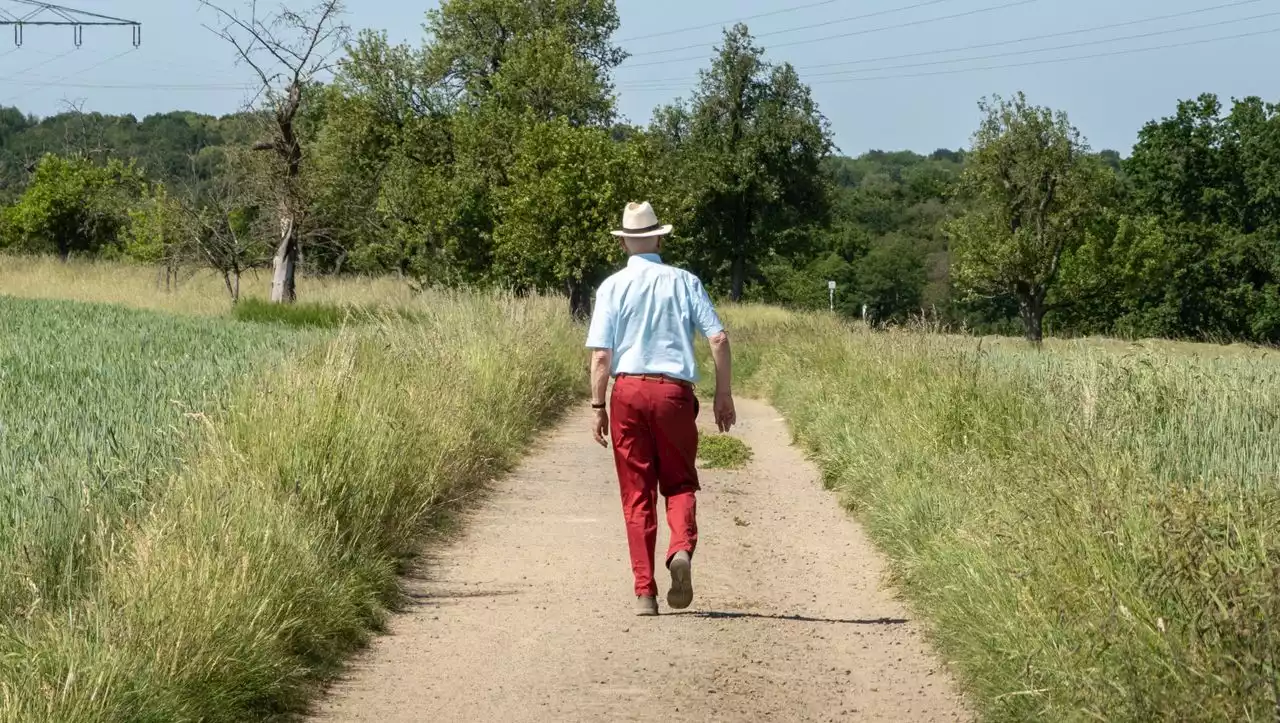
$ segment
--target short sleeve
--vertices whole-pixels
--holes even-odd
[[[723,325],[705,288],[699,279],[692,277],[691,282],[693,317],[696,326],[703,335],[709,338],[724,331]]]
[[[610,296],[607,292],[606,286],[602,285],[597,291],[596,297],[588,332],[586,344],[587,348],[614,350],[617,311]]]

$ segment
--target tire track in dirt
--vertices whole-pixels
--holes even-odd
[[[739,399],[740,426],[733,432],[754,448],[754,459],[746,471],[704,471],[699,502],[700,543],[694,562],[695,601],[690,611],[672,612],[665,607],[666,571],[659,570],[661,617],[634,618],[622,515],[611,455],[590,440],[588,414],[576,414],[544,439],[468,518],[461,538],[425,559],[419,576],[407,582],[415,607],[390,621],[390,635],[378,638],[318,706],[316,721],[391,723],[414,721],[955,721],[972,719],[952,681],[899,604],[882,586],[885,562],[833,496],[823,490],[817,470],[791,445],[785,422],[767,404]],[[659,559],[666,544],[665,522],[659,520]]]

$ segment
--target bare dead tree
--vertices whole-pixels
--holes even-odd
[[[230,208],[219,201],[212,201],[200,209],[187,208],[190,230],[191,248],[202,264],[220,273],[233,303],[238,303],[241,293],[241,278],[247,272],[265,267],[272,259],[271,249],[258,242],[258,237],[251,228],[236,216],[238,209]]]
[[[156,283],[157,289],[161,289],[166,293],[172,293],[177,291],[181,285],[196,277],[202,269],[201,265],[191,263],[193,243],[190,242],[190,229],[184,229],[185,236],[166,246],[157,262],[157,272]]]
[[[269,136],[253,145],[254,150],[273,153],[278,163],[275,193],[279,216],[279,241],[274,254],[271,301],[288,303],[296,300],[296,271],[300,258],[306,207],[301,180],[305,155],[297,124],[305,94],[314,88],[317,77],[331,69],[334,56],[344,47],[351,31],[342,20],[344,9],[342,0],[321,0],[305,11],[298,12],[283,6],[271,14],[259,14],[257,0],[245,0],[247,12],[226,9],[209,0],[198,0],[202,6],[214,11],[222,23],[210,29],[234,47],[240,61],[253,68],[262,86],[251,106],[262,100],[272,119]]]
[[[242,276],[246,273],[267,267],[273,260],[274,245],[264,239],[270,239],[272,220],[259,214],[260,200],[268,195],[263,188],[273,182],[261,172],[261,162],[254,162],[252,149],[232,150],[223,167],[210,183],[186,188],[178,197],[180,235],[182,239],[173,252],[179,263],[213,270],[221,276],[233,303],[239,302]]]
[[[104,124],[84,110],[84,100],[73,101],[64,99],[62,103],[63,107],[63,148],[67,154],[90,160],[96,163],[103,163],[114,151],[106,136]]]

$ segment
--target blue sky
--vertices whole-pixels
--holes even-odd
[[[966,145],[978,119],[976,100],[985,95],[1025,91],[1032,102],[1065,110],[1095,148],[1115,148],[1127,154],[1143,122],[1172,113],[1178,100],[1211,91],[1226,99],[1254,94],[1280,102],[1280,80],[1275,61],[1280,32],[1280,0],[1255,0],[1213,10],[1234,0],[797,0],[617,0],[623,23],[617,37],[634,56],[617,71],[621,111],[631,121],[646,122],[655,106],[689,92],[719,36],[719,23],[764,14],[747,22],[773,60],[792,62],[809,82],[843,152],[855,154],[874,148],[928,150]],[[253,77],[235,63],[231,50],[201,25],[213,19],[195,0],[61,0],[64,5],[144,22],[144,45],[134,51],[127,28],[86,28],[82,48],[75,49],[70,28],[27,28],[23,48],[13,49],[8,29],[0,29],[0,103],[45,116],[73,102],[91,110],[142,115],[176,109],[225,114],[242,106]],[[425,11],[436,3],[405,0],[349,0],[351,25],[387,30],[393,40],[420,42]],[[1175,44],[1181,47],[1125,54],[1129,50]],[[1188,43],[1251,33],[1258,35],[1198,44]],[[19,10],[11,0],[0,0],[0,9]],[[1162,20],[1152,18],[1206,11]]]

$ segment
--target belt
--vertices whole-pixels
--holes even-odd
[[[676,384],[690,389],[694,388],[694,384],[688,381],[662,374],[635,374],[619,373],[616,378],[630,378],[645,381],[653,381]]]

